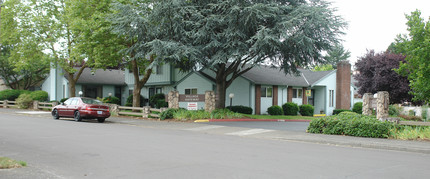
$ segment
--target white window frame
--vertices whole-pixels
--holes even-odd
[[[262,86],[261,89],[261,97],[265,97],[269,98],[273,97],[273,87],[269,86]],[[270,90],[270,96],[266,95],[269,93]],[[264,94],[263,92],[264,90]]]
[[[329,90],[329,107],[334,107],[334,90]]]
[[[198,89],[196,88],[185,88],[184,90],[184,94],[189,95],[194,95],[198,94]],[[190,94],[187,94],[187,90],[189,90]],[[196,94],[193,93],[194,91],[195,93]]]

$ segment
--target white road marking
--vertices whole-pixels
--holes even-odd
[[[205,130],[214,129],[225,127],[226,126],[211,125],[207,125],[209,126],[205,126],[193,128],[186,129],[184,130],[197,131],[201,131]]]
[[[49,114],[52,112],[40,111],[27,111],[25,112],[16,112],[16,113],[31,114]]]
[[[225,135],[230,135],[243,136],[256,134],[270,132],[275,130],[259,129],[251,129],[249,130],[240,131],[236,132],[228,133]]]

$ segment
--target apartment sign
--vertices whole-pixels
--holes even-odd
[[[205,95],[203,94],[190,95],[180,94],[179,97],[179,102],[204,102],[205,100]]]

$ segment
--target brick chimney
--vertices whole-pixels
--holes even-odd
[[[351,82],[351,64],[347,61],[342,61],[337,64],[336,85],[336,109],[350,109],[351,101],[351,94],[350,90]]]

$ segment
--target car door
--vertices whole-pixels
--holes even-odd
[[[74,98],[69,98],[71,99],[68,99],[65,101],[59,106],[58,107],[57,109],[59,116],[69,116],[68,111],[68,110],[67,106],[70,105],[73,99]]]
[[[73,117],[74,116],[74,112],[77,108],[78,102],[79,104],[79,99],[77,98],[73,98],[73,99],[69,105],[67,105],[67,116]]]

